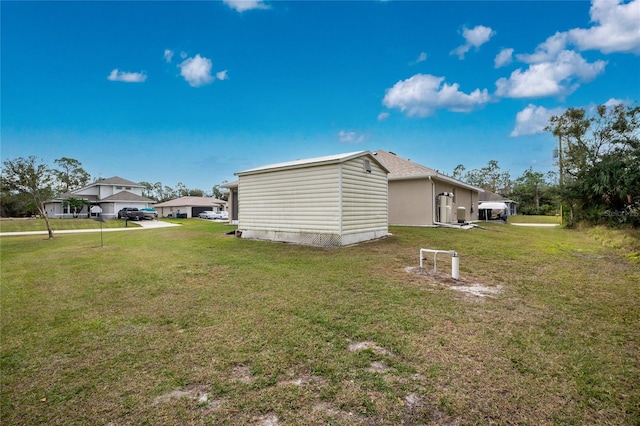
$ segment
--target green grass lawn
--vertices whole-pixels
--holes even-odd
[[[38,231],[48,231],[44,219],[33,219],[29,218],[25,219],[4,219],[0,220],[0,232],[15,232]],[[53,231],[60,230],[93,229],[100,229],[101,223],[92,219],[49,219],[51,227]],[[116,228],[125,227],[127,221],[119,219],[107,219],[102,224],[102,228]]]
[[[560,225],[560,216],[533,215],[515,215],[508,217],[508,222],[513,223],[531,223],[552,224],[556,224]]]
[[[66,234],[50,241],[42,236],[1,237],[1,424],[168,424],[294,424],[387,425],[404,424],[594,424],[637,425],[640,413],[640,268],[637,233],[594,232],[488,224],[466,231],[456,229],[393,227],[389,238],[356,246],[330,249],[236,239],[226,234],[233,226],[190,218],[177,227],[105,234],[103,248],[93,234]],[[431,273],[432,261],[424,273],[417,272],[419,248],[457,250],[460,256],[460,283],[449,279],[449,256],[438,257],[439,276]],[[461,291],[467,286],[493,291],[484,297]]]

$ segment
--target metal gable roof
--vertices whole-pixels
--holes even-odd
[[[307,167],[333,164],[337,164],[362,156],[368,156],[386,172],[388,172],[387,168],[369,151],[359,151],[333,155],[285,162],[267,165],[235,173],[235,175],[240,176],[268,172],[301,168]]]

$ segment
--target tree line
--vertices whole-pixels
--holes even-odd
[[[37,215],[47,218],[44,209],[44,202],[56,198],[63,197],[66,204],[72,208],[81,209],[84,204],[84,200],[65,194],[98,181],[98,177],[93,179],[77,159],[65,157],[54,160],[54,166],[51,167],[33,155],[25,158],[21,157],[4,161],[0,181],[0,217],[23,217]],[[199,189],[190,189],[180,182],[174,188],[157,183],[139,182],[144,187],[142,195],[157,202],[161,202],[185,196],[212,196],[216,198],[226,200],[228,195],[225,189],[220,185],[214,185],[209,192]]]
[[[558,171],[545,174],[529,169],[514,181],[508,172],[501,169],[497,161],[491,159],[486,167],[467,171],[463,165],[458,165],[453,172],[453,177],[465,182],[502,195],[517,202],[519,212],[523,214],[562,214],[565,225],[572,226],[580,222],[613,226],[626,225],[640,228],[640,106],[618,104],[614,106],[601,105],[589,110],[582,108],[568,108],[563,114],[552,116],[545,129],[557,139],[558,146],[554,151]]]
[[[509,172],[502,170],[496,160],[489,161],[486,167],[470,170],[459,164],[453,171],[454,178],[507,197],[519,203],[519,212],[525,214],[562,214],[564,223],[571,227],[580,221],[596,224],[640,226],[640,106],[619,104],[614,106],[601,105],[589,110],[582,108],[568,108],[564,113],[551,117],[545,129],[559,141],[556,153],[558,172],[541,173],[529,168],[518,178],[512,179]],[[4,161],[0,183],[0,215],[4,217],[17,217],[38,214],[46,219],[43,202],[87,185],[91,179],[78,160],[65,157],[54,160],[55,167],[50,167],[34,156]],[[227,193],[220,184],[213,186],[210,192],[188,188],[180,182],[173,188],[160,183],[140,182],[144,187],[143,195],[158,202],[165,201],[183,196],[210,196],[226,200]],[[71,207],[76,201],[70,196],[67,201]]]
[[[144,186],[143,192],[143,196],[150,198],[158,202],[162,202],[186,196],[211,197],[226,201],[228,200],[228,190],[227,190],[221,186],[228,182],[225,179],[221,184],[215,185],[208,192],[201,189],[188,189],[182,182],[178,182],[175,187],[166,186],[159,182],[154,183],[146,182],[139,182],[140,185]]]

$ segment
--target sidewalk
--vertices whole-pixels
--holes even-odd
[[[556,227],[560,226],[559,224],[541,223],[511,223],[511,225],[519,226],[532,227]]]
[[[136,222],[130,221],[129,226],[122,228],[105,228],[66,230],[53,230],[54,235],[59,234],[87,233],[96,232],[107,232],[130,231],[158,228],[181,226],[181,225],[154,220],[152,221],[140,221]],[[0,232],[0,237],[11,236],[38,235],[48,235],[48,231],[25,231],[23,232]]]

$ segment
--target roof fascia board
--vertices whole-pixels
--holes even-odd
[[[390,173],[370,151],[361,151],[341,156],[327,156],[331,158],[321,157],[314,159],[304,160],[281,163],[270,165],[235,173],[236,176],[244,176],[272,172],[297,169],[327,165],[340,164],[355,158],[363,156],[367,156],[372,160],[387,173]]]
[[[438,174],[426,174],[416,175],[389,177],[389,181],[400,181],[404,180],[425,179],[430,179],[439,180],[453,184],[467,189],[474,190],[480,192],[484,192],[484,189],[459,181],[455,179]]]

